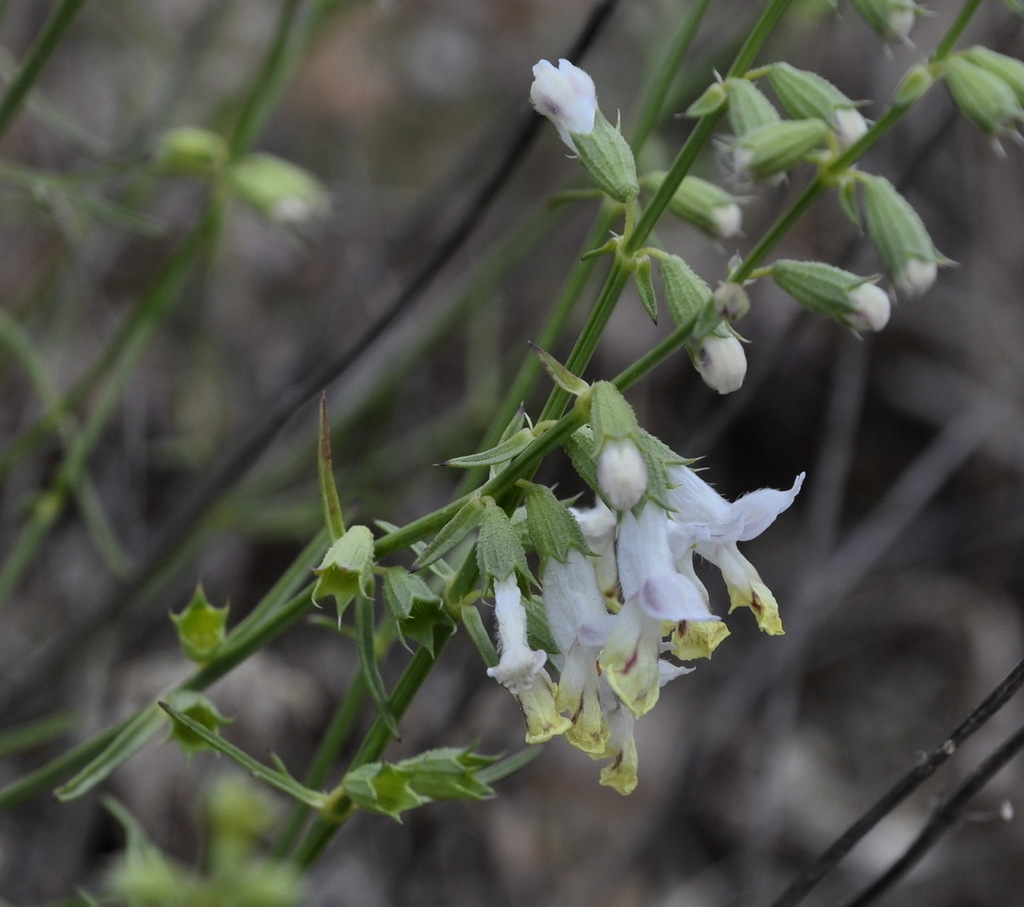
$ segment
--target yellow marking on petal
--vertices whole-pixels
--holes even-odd
[[[728,628],[723,621],[683,621],[676,626],[672,634],[672,654],[681,661],[689,661],[701,658],[710,658],[713,652],[730,633]]]
[[[770,635],[784,635],[784,631],[779,613],[778,605],[771,591],[762,583],[753,583],[750,592],[739,589],[729,588],[731,604],[729,614],[737,607],[749,607],[753,612],[761,630]]]

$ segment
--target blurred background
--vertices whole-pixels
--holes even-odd
[[[405,523],[447,502],[460,477],[434,463],[473,451],[598,215],[595,201],[548,206],[555,193],[587,184],[551,128],[543,128],[465,242],[377,340],[365,336],[434,256],[503,159],[525,117],[532,64],[565,55],[595,6],[590,0],[406,0],[294,4],[255,0],[152,0],[85,4],[0,145],[0,557],[0,700],[3,728],[49,714],[73,715],[61,737],[0,762],[3,785],[112,723],[188,673],[166,614],[185,605],[197,583],[236,620],[249,611],[322,524],[315,474],[316,399],[300,393],[308,379],[354,348],[360,355],[326,388],[335,436],[335,465],[349,521]],[[880,336],[861,338],[808,314],[764,281],[751,288],[747,383],[726,399],[705,388],[684,354],[673,357],[628,394],[643,425],[685,456],[704,456],[705,475],[727,498],[809,474],[798,502],[745,551],[778,597],[788,635],[768,639],[743,612],[731,618],[732,637],[637,725],[641,784],[628,799],[597,785],[599,766],[558,739],[487,803],[430,805],[396,822],[360,815],[338,836],[311,874],[308,904],[347,907],[452,904],[693,907],[764,904],[965,716],[1021,657],[1024,580],[1024,151],[1011,140],[1001,149],[959,115],[939,85],[860,164],[903,190],[953,266],[922,299],[901,300]],[[309,170],[329,191],[326,207],[284,224],[235,199],[204,229],[210,185],[153,167],[160,134],[179,125],[230,133],[288,6],[317,18],[252,145]],[[272,749],[299,776],[356,667],[350,642],[313,624],[298,626],[210,690],[220,710],[235,719],[224,735],[259,758]],[[965,818],[881,904],[953,907],[1024,904],[1024,767],[1013,761],[974,799]],[[118,826],[93,795],[62,806],[43,796],[0,817],[0,896],[19,906],[73,897],[76,884],[95,889],[124,840]],[[762,57],[822,73],[876,118],[903,73],[933,49],[961,4],[933,3],[907,45],[884,46],[846,3],[796,2]],[[459,634],[428,681],[388,758],[477,741],[482,752],[511,752],[522,746],[523,724],[513,698],[486,676],[477,651]],[[201,791],[232,766],[206,753],[189,762],[170,744],[149,746],[105,783],[161,846],[185,861],[201,854]],[[891,814],[805,902],[840,904],[890,866],[942,798],[1024,720],[1024,702],[1012,701],[931,780]],[[672,0],[622,0],[585,57],[605,113],[630,132],[641,92],[689,4]],[[684,141],[692,122],[675,116],[722,70],[763,4],[714,2],[661,125],[644,150],[641,169],[664,168]],[[732,254],[747,252],[810,177],[799,171],[790,183],[749,192],[742,238],[718,243],[665,218],[657,237],[714,286]],[[777,257],[820,259],[866,275],[882,271],[876,253],[826,196],[786,239]],[[627,294],[586,377],[613,377],[667,333]],[[6,84],[55,4],[0,2],[0,76]],[[965,40],[1024,56],[1020,19],[994,0],[976,14]],[[278,408],[289,416],[225,479],[216,470]],[[568,495],[584,489],[560,455],[540,476]],[[74,397],[51,431],[33,429],[55,399]],[[710,153],[696,170],[722,183],[725,171]],[[726,590],[708,573],[713,600],[724,613]],[[599,264],[583,307],[594,300],[607,264]],[[404,661],[397,649],[384,672],[393,681]]]

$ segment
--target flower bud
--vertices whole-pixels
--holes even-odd
[[[182,175],[207,177],[216,174],[228,160],[229,153],[226,141],[219,135],[209,130],[197,127],[179,127],[165,132],[159,137],[155,156],[157,165],[165,171]]]
[[[769,70],[769,80],[787,113],[794,119],[820,119],[831,124],[841,145],[848,148],[867,131],[867,124],[856,108],[856,104],[830,82],[815,73],[797,69],[787,63],[775,63]]]
[[[647,489],[648,479],[646,463],[636,443],[640,430],[633,410],[617,388],[608,381],[594,383],[591,399],[591,421],[593,426],[598,487],[608,504],[616,510],[628,510],[637,504]]]
[[[894,106],[899,107],[909,106],[921,98],[931,87],[934,83],[934,76],[929,66],[921,64],[910,69],[902,79],[894,92],[893,101]]]
[[[976,65],[997,76],[1011,88],[1020,103],[1024,104],[1024,62],[1015,58],[994,51],[982,46],[975,46],[963,52],[961,56]]]
[[[634,442],[628,438],[607,441],[598,456],[597,467],[597,476],[602,493],[613,509],[621,511],[629,510],[639,502],[647,488],[648,478],[647,467],[642,455]]]
[[[750,306],[749,296],[743,286],[739,283],[730,281],[720,284],[713,294],[713,301],[716,312],[727,322],[733,323],[741,319],[749,312]]]
[[[917,296],[929,289],[935,279],[938,266],[951,263],[935,247],[920,217],[889,181],[883,177],[864,175],[862,179],[867,232],[883,260],[895,286],[909,295]]]
[[[825,263],[781,260],[772,265],[772,276],[778,286],[811,311],[825,315],[854,330],[881,330],[888,321],[891,307],[887,294],[867,279]]]
[[[597,109],[596,89],[593,81],[588,74],[565,59],[560,59],[557,70],[548,60],[541,60],[533,68],[534,81],[531,86],[530,99],[534,109],[554,124],[563,142],[575,153],[577,149],[570,133],[589,134],[594,128]]]
[[[674,255],[665,255],[658,258],[660,273],[665,296],[666,305],[675,324],[681,327],[699,318],[702,312],[706,310],[712,297],[712,291],[706,282],[695,273],[683,259]]]
[[[668,204],[669,210],[678,217],[688,221],[710,235],[723,239],[733,236],[740,232],[742,223],[742,213],[738,203],[739,199],[712,183],[695,176],[687,176],[681,182]],[[645,177],[645,182],[655,187],[660,186],[665,174],[658,171]]]
[[[831,130],[826,123],[818,119],[802,119],[769,124],[755,128],[738,139],[733,148],[733,165],[735,173],[742,179],[762,180],[780,174],[808,159],[811,154],[825,145]]]
[[[278,157],[262,153],[255,153],[246,156],[232,166],[229,172],[230,182],[239,197],[270,219],[282,224],[297,225],[315,218],[326,210],[328,203],[327,194],[318,181],[306,171]]]
[[[951,94],[957,106],[964,115],[971,119],[990,135],[1013,130],[1013,121],[1024,119],[1024,112],[1016,93],[1000,76],[960,55],[954,55],[947,60],[943,70]]]
[[[587,134],[572,133],[579,157],[597,186],[611,198],[620,202],[625,202],[638,198],[639,187],[634,156],[626,140],[617,127],[608,122],[598,110],[592,131]]]
[[[731,78],[724,83],[729,101],[728,114],[731,131],[739,138],[762,126],[779,123],[781,118],[778,112],[761,90],[750,79],[740,78]]]
[[[910,0],[851,0],[851,3],[867,24],[881,36],[889,40],[905,41],[910,34],[919,8]]]
[[[533,67],[534,79],[530,94],[532,104],[537,111],[552,121],[562,139],[578,156],[599,188],[616,201],[625,202],[636,198],[639,194],[635,160],[631,149],[619,130],[605,119],[598,108],[593,80],[585,72],[562,58],[557,69],[544,59]]]
[[[736,336],[725,327],[705,339],[695,353],[690,354],[694,365],[704,381],[710,388],[724,395],[738,390],[742,385],[746,373],[747,363],[742,345]]]
[[[171,620],[175,625],[181,647],[186,657],[199,664],[209,661],[224,639],[228,610],[227,606],[218,609],[210,603],[201,585],[199,585],[185,609],[178,614],[171,614]]]
[[[349,603],[358,595],[373,599],[375,586],[373,571],[374,557],[374,544],[372,532],[365,526],[357,525],[351,527],[330,547],[321,563],[314,571],[318,578],[311,595],[314,604],[329,595],[335,598],[339,618]]]

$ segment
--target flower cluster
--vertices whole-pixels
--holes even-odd
[[[783,632],[776,601],[755,568],[738,550],[738,544],[760,535],[795,499],[804,478],[801,473],[787,492],[763,488],[729,503],[679,457],[666,461],[661,443],[640,441],[644,459],[659,459],[654,465],[659,493],[654,495],[654,482],[632,509],[613,510],[603,502],[606,487],[618,490],[618,480],[608,468],[597,478],[598,502],[593,508],[568,510],[547,487],[526,485],[526,521],[529,537],[540,558],[540,590],[551,649],[532,648],[527,630],[527,601],[514,573],[494,583],[500,652],[500,662],[487,672],[515,694],[527,719],[527,742],[538,743],[559,735],[594,758],[611,760],[602,770],[600,782],[628,795],[637,785],[637,755],[633,723],[653,708],[665,683],[694,669],[679,663],[709,656],[730,631],[711,610],[709,593],[694,570],[695,553],[719,568],[728,590],[731,608],[749,607],[763,632],[777,636]],[[624,461],[623,469],[633,477],[636,465]],[[555,683],[548,667],[559,671]]]

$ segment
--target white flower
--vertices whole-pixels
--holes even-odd
[[[864,283],[857,287],[849,293],[849,298],[855,309],[846,315],[845,321],[848,326],[855,330],[862,331],[878,331],[885,327],[889,320],[891,312],[891,305],[889,297],[882,289],[870,283]]]
[[[592,560],[600,590],[607,597],[615,597],[618,583],[618,575],[615,554],[615,542],[617,523],[614,512],[609,509],[600,498],[597,498],[595,506],[591,508],[570,508],[570,511],[579,524],[588,546],[595,555]]]
[[[746,373],[747,363],[742,345],[736,337],[730,334],[728,336],[712,335],[704,340],[695,358],[694,364],[705,383],[720,394],[732,393],[741,387]]]
[[[661,662],[663,624],[690,621],[713,621],[718,619],[709,611],[706,591],[689,577],[677,572],[669,541],[669,519],[665,511],[654,502],[648,502],[637,517],[625,512],[620,525],[618,547],[618,566],[624,605],[615,617],[600,657],[600,663],[609,684],[633,714],[639,716],[650,710],[657,701],[660,687],[670,674],[664,674]]]
[[[646,490],[648,481],[647,467],[642,455],[634,442],[628,438],[608,440],[602,448],[597,460],[597,479],[602,492],[610,504],[617,510],[629,510],[638,503]]]
[[[570,133],[587,134],[593,132],[597,108],[596,89],[593,81],[589,75],[565,59],[560,59],[557,70],[548,60],[541,60],[533,68],[534,79],[530,92],[530,100],[537,112],[548,118],[555,126],[563,142],[575,153],[576,148]]]
[[[516,578],[514,573],[505,579],[494,583],[495,609],[500,647],[499,664],[486,672],[507,688],[518,700],[526,718],[527,727],[526,742],[538,743],[564,732],[571,723],[558,714],[555,704],[556,689],[545,669],[547,653],[529,649],[527,637],[526,613]]]
[[[771,525],[780,513],[790,506],[801,488],[805,476],[802,472],[788,491],[764,489],[742,496],[733,503],[728,502],[692,470],[683,466],[670,469],[671,492],[670,500],[676,511],[672,514],[677,553],[683,545],[692,545],[693,549],[720,569],[729,591],[731,606],[730,611],[741,606],[751,607],[761,629],[769,634],[781,634],[783,630],[775,599],[753,566],[738,550],[737,543],[755,538]]]
[[[603,755],[609,731],[604,715],[606,696],[602,699],[597,664],[600,648],[606,637],[612,616],[608,614],[593,566],[585,554],[571,548],[564,564],[551,557],[545,565],[542,580],[543,593],[549,628],[561,656],[555,659],[560,668],[557,701],[559,711],[568,712],[572,727],[565,732],[566,739],[574,746],[595,756]]]

